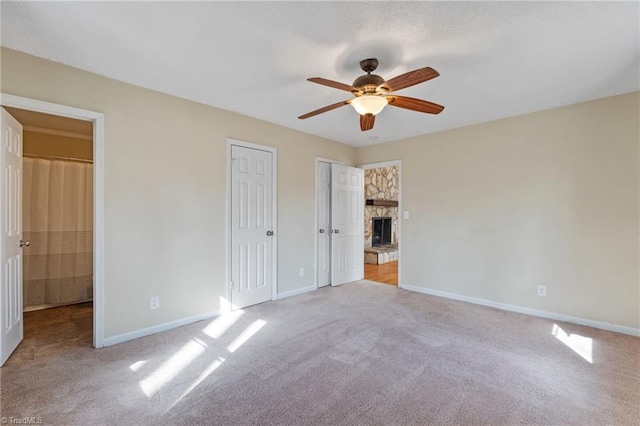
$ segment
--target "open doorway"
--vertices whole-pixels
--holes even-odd
[[[100,348],[104,346],[104,294],[105,290],[104,275],[104,160],[105,138],[105,117],[103,113],[38,100],[4,93],[0,93],[0,103],[2,107],[2,149],[0,149],[1,181],[3,207],[0,211],[0,223],[6,224],[0,233],[0,274],[4,277],[0,282],[0,290],[5,297],[0,298],[0,320],[2,331],[0,335],[0,367],[6,361],[23,339],[22,264],[22,248],[26,245],[22,238],[22,193],[21,189],[22,159],[22,125],[3,109],[8,107],[91,122],[93,127],[93,259],[93,333],[93,347]]]
[[[360,166],[364,169],[364,190],[365,198],[364,221],[364,275],[365,279],[385,284],[399,286],[398,267],[400,260],[400,205],[401,191],[400,180],[401,166],[400,161],[391,161]]]
[[[22,301],[24,338],[7,363],[18,363],[36,360],[45,355],[42,351],[62,351],[77,346],[91,346],[93,341],[93,256],[94,237],[93,166],[93,122],[69,118],[11,107],[3,107],[22,127],[21,201],[22,249]]]

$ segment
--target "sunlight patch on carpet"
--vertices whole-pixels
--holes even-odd
[[[136,372],[141,368],[147,363],[147,360],[140,360],[130,365],[129,368],[131,371]]]
[[[591,338],[582,336],[577,334],[568,334],[560,327],[555,323],[552,330],[552,334],[560,341],[588,362],[592,364],[593,363],[592,350],[593,343]]]
[[[227,313],[219,316],[208,324],[203,330],[203,332],[212,338],[217,339],[223,335],[233,324],[235,324],[244,313],[243,309]]]
[[[174,402],[163,414],[165,414],[168,412],[186,396],[190,393],[211,374],[219,367],[225,362],[225,358],[221,357],[217,357],[219,358],[209,365],[199,376]]]
[[[256,320],[243,331],[228,347],[227,345],[227,350],[232,353],[236,351],[240,347],[256,333],[267,323],[263,320]]]
[[[141,388],[147,397],[151,397],[181,372],[186,367],[190,364],[200,355],[204,352],[205,348],[202,343],[195,340],[191,340],[186,344],[177,352],[167,360],[156,370],[144,379],[139,382]]]

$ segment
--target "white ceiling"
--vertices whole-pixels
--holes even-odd
[[[1,2],[1,45],[133,84],[193,100],[355,146],[364,146],[638,90],[640,86],[640,15],[638,2],[407,2],[43,2],[5,2]],[[322,77],[350,84],[362,73],[357,63],[368,56],[380,59],[378,73],[387,80],[406,71],[430,65],[442,76],[423,84],[402,90],[398,94],[430,100],[447,107],[439,116],[388,107],[377,116],[374,130],[361,133],[357,114],[349,105],[306,120],[296,119],[303,113],[349,98],[351,94],[305,81],[309,77]]]

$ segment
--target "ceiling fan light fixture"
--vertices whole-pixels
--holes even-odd
[[[386,98],[381,96],[375,95],[364,95],[357,97],[351,101],[351,104],[357,112],[361,115],[365,115],[370,114],[375,115],[382,111],[382,109],[386,106],[388,102]]]
[[[370,58],[360,62],[360,67],[366,74],[359,77],[350,85],[318,77],[307,78],[308,81],[351,93],[355,97],[320,108],[298,117],[300,119],[306,119],[330,111],[348,104],[352,105],[359,115],[360,128],[363,132],[371,130],[375,123],[375,116],[382,111],[387,104],[397,108],[401,108],[422,113],[439,114],[444,110],[444,106],[420,99],[397,95],[392,93],[430,80],[439,76],[437,71],[429,67],[425,67],[404,73],[386,81],[381,77],[372,73],[378,67],[378,59]]]

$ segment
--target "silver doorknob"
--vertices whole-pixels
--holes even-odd
[[[20,247],[22,248],[24,246],[28,246],[26,247],[30,246],[30,241],[28,240],[20,240]]]
[[[325,233],[325,230],[323,229],[319,229],[319,233]]]
[[[266,234],[268,236],[273,236],[274,232],[273,234],[273,231],[267,231]]]

